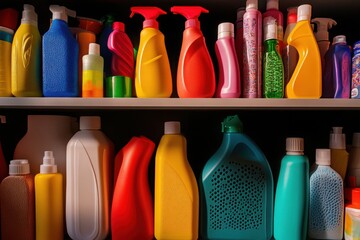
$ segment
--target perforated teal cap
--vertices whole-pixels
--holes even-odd
[[[232,115],[234,116],[227,116],[223,122],[222,123],[222,132],[230,133],[233,132],[243,132],[243,125],[241,121],[237,115]]]

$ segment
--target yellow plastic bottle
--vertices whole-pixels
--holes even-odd
[[[186,138],[180,132],[180,122],[175,121],[173,122],[165,122],[165,133],[161,139],[156,152],[155,161],[155,185],[154,208],[154,233],[157,240],[171,239],[184,240],[189,240],[198,239],[199,199],[199,195],[197,182],[191,167],[187,159],[187,153]]]
[[[12,96],[11,89],[11,52],[13,36],[14,33],[12,29],[0,26],[0,97],[10,97]]]
[[[161,14],[166,14],[166,12],[157,7],[131,7],[132,12],[130,16],[131,17],[136,13],[142,14],[145,18],[143,25],[143,29],[140,34],[140,39],[136,62],[135,75],[135,87],[137,98],[167,98],[171,96],[172,92],[172,76],[163,33],[158,28],[158,23],[155,19]]]
[[[286,86],[286,98],[312,98],[317,99],[321,97],[322,93],[322,80],[321,59],[319,49],[312,29],[310,24],[311,14],[311,5],[307,4],[303,4],[298,7],[297,14],[298,17],[296,25],[289,35],[287,40],[288,44],[296,48],[299,55],[299,60],[289,82]]]
[[[50,239],[55,240],[60,240],[64,239],[64,218],[63,185],[63,178],[62,174],[57,172],[57,168],[52,151],[45,151],[42,165],[40,167],[40,173],[35,175],[35,199],[36,233],[36,240],[46,240]]]
[[[331,153],[331,168],[332,168],[341,176],[343,181],[344,181],[346,174],[349,156],[349,154],[346,150],[346,137],[344,133],[342,133],[342,127],[334,127],[331,129],[333,129],[331,133],[330,132],[329,146]]]

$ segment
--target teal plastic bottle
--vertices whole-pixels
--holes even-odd
[[[304,153],[304,138],[286,138],[286,154],[282,160],[275,194],[274,215],[274,238],[277,240],[305,240],[307,236],[308,215],[309,199],[309,162],[307,157]]]
[[[274,184],[271,169],[265,156],[261,150],[248,136],[243,133],[243,128],[242,123],[237,115],[229,116],[222,122],[223,139],[219,149],[215,153],[208,161],[204,167],[202,172],[200,181],[201,197],[201,232],[203,239],[247,239],[266,240],[271,239],[273,232],[273,204]]]

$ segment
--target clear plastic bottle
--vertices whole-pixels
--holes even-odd
[[[104,68],[104,60],[100,53],[100,45],[96,43],[89,43],[89,53],[83,56],[82,63],[83,63],[82,72],[83,70],[82,78],[83,76],[82,83],[82,98],[95,97],[100,98],[104,96],[104,91],[103,84],[104,80],[103,76]]]
[[[337,239],[341,240],[343,237],[344,209],[344,185],[341,176],[334,170],[330,167],[331,159],[330,149],[316,149],[316,160],[317,168],[310,176],[309,184],[310,186],[309,222],[308,231],[310,239]]]
[[[264,44],[263,67],[263,97],[268,98],[284,98],[284,69],[282,59],[280,53],[279,46],[279,42],[277,39],[277,28],[276,19],[272,17],[265,17],[264,20],[264,37],[265,41]]]

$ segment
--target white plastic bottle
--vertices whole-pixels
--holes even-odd
[[[348,162],[346,178],[347,180],[346,182],[350,188],[358,187],[360,187],[360,132],[354,132],[352,138],[352,144],[350,149]]]
[[[82,59],[82,97],[103,97],[103,84],[104,60],[100,53],[100,45],[97,43],[89,43],[89,50],[88,54],[83,56]]]
[[[98,116],[80,116],[80,129],[70,140],[67,145],[66,154],[67,169],[66,180],[66,225],[68,234],[72,239],[93,240],[99,240],[104,239],[108,236],[110,225],[110,203],[112,187],[112,174],[113,144],[109,138],[101,131],[101,118]]]

